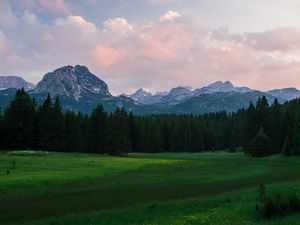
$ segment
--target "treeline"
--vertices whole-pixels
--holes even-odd
[[[300,99],[281,105],[276,100],[270,105],[265,97],[259,98],[256,104],[250,103],[249,109],[242,109],[235,113],[218,112],[201,115],[168,115],[134,116],[128,113],[122,108],[118,108],[115,112],[110,114],[106,113],[101,105],[97,106],[90,115],[72,112],[63,112],[61,108],[59,98],[52,100],[50,94],[39,108],[35,101],[23,90],[18,90],[14,99],[1,115],[0,120],[0,150],[16,150],[27,149],[53,151],[74,152],[103,153],[122,156],[132,151],[137,152],[160,152],[164,151],[181,152],[196,152],[221,150],[238,151],[242,150],[251,155],[257,157],[278,153],[291,156],[299,154],[300,144]]]

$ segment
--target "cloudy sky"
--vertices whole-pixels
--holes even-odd
[[[0,75],[19,75],[32,82],[37,83],[44,74],[64,65],[85,65],[109,85],[112,93],[129,93],[141,87],[153,92],[165,90],[181,85],[197,88],[217,80],[231,80],[234,84],[264,90],[281,87],[294,86],[300,89],[300,0],[107,0],[0,0]]]

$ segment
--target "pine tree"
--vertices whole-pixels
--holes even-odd
[[[279,141],[280,149],[282,149],[282,151],[287,151],[287,146],[289,147],[288,151],[293,148],[294,145],[293,140],[293,122],[291,116],[290,110],[288,109],[286,109],[283,115],[283,118],[282,118],[280,127],[278,132],[280,133],[280,137]],[[288,142],[288,146],[287,144]]]
[[[285,139],[282,150],[282,154],[285,156],[291,156],[293,155],[293,151],[290,139],[288,135],[285,137]]]
[[[63,147],[64,151],[71,152],[82,152],[83,150],[83,146],[84,146],[82,134],[80,128],[79,120],[79,116],[77,115],[73,112],[66,112],[64,117],[64,129],[63,134],[64,132]]]
[[[255,120],[255,108],[253,103],[251,101],[250,104],[246,112],[246,119],[245,130],[247,141],[251,140],[256,134],[258,130],[258,127]]]
[[[53,133],[57,130],[53,130],[52,125],[53,127],[53,106],[50,94],[48,94],[42,106],[38,109],[37,116],[38,129],[37,134],[37,143],[38,141],[37,147],[42,150],[46,150],[49,151],[53,150],[51,144],[52,146],[53,137],[54,137]]]
[[[53,108],[52,125],[52,130],[53,132],[51,136],[52,139],[52,143],[51,148],[57,151],[62,151],[63,147],[63,126],[64,122],[62,110],[60,101],[59,97],[56,97],[55,100]]]
[[[293,141],[293,154],[296,155],[300,152],[300,104],[298,104],[297,109],[296,116],[295,114],[296,119],[295,117],[295,122],[293,128],[293,137],[292,135]]]
[[[251,156],[256,157],[263,157],[269,155],[269,149],[272,148],[272,141],[270,137],[265,134],[263,127],[262,126],[260,130],[258,133],[253,139],[250,144],[249,152]]]
[[[127,154],[131,149],[130,131],[129,126],[129,121],[128,116],[124,108],[123,107],[121,108],[117,108],[115,112],[111,117],[110,131],[109,140],[110,138],[109,145],[109,149],[108,153],[111,155],[118,156],[126,156]]]
[[[102,105],[98,105],[92,112],[90,116],[89,129],[89,147],[88,151],[90,152],[97,153],[106,153],[107,151],[107,143],[108,139],[107,134],[108,124],[108,116],[104,109]]]
[[[273,144],[274,153],[278,153],[281,151],[280,134],[279,129],[280,131],[280,122],[282,119],[281,107],[277,99],[277,97],[274,101],[274,102],[270,108],[270,120],[269,118],[270,123],[268,128],[269,130],[268,132],[272,140]]]
[[[7,148],[12,149],[33,149],[35,145],[35,113],[36,107],[35,103],[25,91],[24,89],[21,89],[16,92],[15,98],[10,104],[5,111],[4,121],[5,123],[4,131],[5,139],[5,144]]]

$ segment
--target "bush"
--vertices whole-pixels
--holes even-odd
[[[264,157],[272,154],[273,152],[273,147],[271,138],[265,134],[263,128],[261,128],[261,129],[258,133],[251,141],[248,146],[248,153],[253,157]]]
[[[282,193],[278,193],[271,196],[266,196],[265,186],[262,183],[259,187],[259,198],[260,202],[256,205],[256,211],[264,217],[267,218],[278,217],[282,217],[286,215],[291,213],[300,212],[300,200],[296,193],[292,192],[286,193],[280,194]]]

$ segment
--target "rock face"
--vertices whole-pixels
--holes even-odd
[[[27,91],[35,88],[35,85],[26,81],[22,78],[17,76],[0,76],[0,89],[4,89],[13,88],[19,89],[23,88]]]
[[[156,104],[162,102],[162,98],[168,94],[168,92],[159,92],[154,95],[153,95],[149,92],[146,91],[141,88],[134,93],[130,95],[124,95],[140,103],[147,105]]]
[[[98,95],[102,97],[111,97],[107,84],[95,75],[90,72],[87,67],[78,65],[74,66],[65,66],[55,70],[55,71],[46,74],[43,78],[37,85],[34,91],[36,93],[42,92],[46,92],[53,96],[59,95],[63,96],[70,97],[78,101],[81,98],[83,98],[87,95]]]
[[[141,103],[147,104],[148,100],[149,102],[149,97],[150,99],[152,95],[151,93],[146,91],[141,88],[139,89],[134,93],[130,95],[127,96]]]
[[[169,93],[163,97],[161,103],[164,103],[170,105],[175,105],[194,96],[195,94],[192,90],[192,89],[188,87],[184,87],[181,86],[171,89]]]
[[[172,89],[168,92],[163,92],[152,94],[142,89],[140,89],[131,95],[112,96],[109,91],[107,84],[88,70],[85,66],[75,65],[77,66],[64,66],[46,74],[35,89],[21,78],[11,77],[0,77],[0,86],[5,90],[0,90],[0,110],[4,110],[13,99],[18,88],[24,87],[32,97],[34,97],[38,104],[42,104],[49,92],[53,98],[59,96],[63,110],[69,110],[89,114],[98,104],[102,104],[107,112],[111,112],[115,111],[116,107],[125,107],[126,110],[132,112],[137,115],[162,114],[200,114],[224,110],[229,112],[233,112],[239,109],[248,107],[250,101],[256,102],[259,97],[266,96],[270,104],[277,98],[282,103],[300,96],[300,91],[294,88],[289,88],[273,90],[267,92],[263,92],[244,87],[236,87],[229,81],[224,82],[218,81],[204,87],[196,89],[180,86]]]
[[[148,92],[146,92],[142,89],[137,90],[134,94],[126,96],[131,98],[143,104],[160,104],[175,105],[192,98],[198,96],[205,94],[226,93],[230,92],[243,93],[251,92],[255,91],[246,87],[236,87],[229,81],[221,82],[223,81],[217,81],[207,86],[193,90],[193,88],[180,86],[172,89],[168,92],[164,92],[163,94],[159,93],[153,95]]]
[[[220,81],[217,81],[205,87],[200,88],[195,90],[196,95],[205,94],[211,94],[221,92],[225,93],[230,92],[244,93],[254,91],[249,88],[245,87],[236,87],[229,81],[224,82]]]

